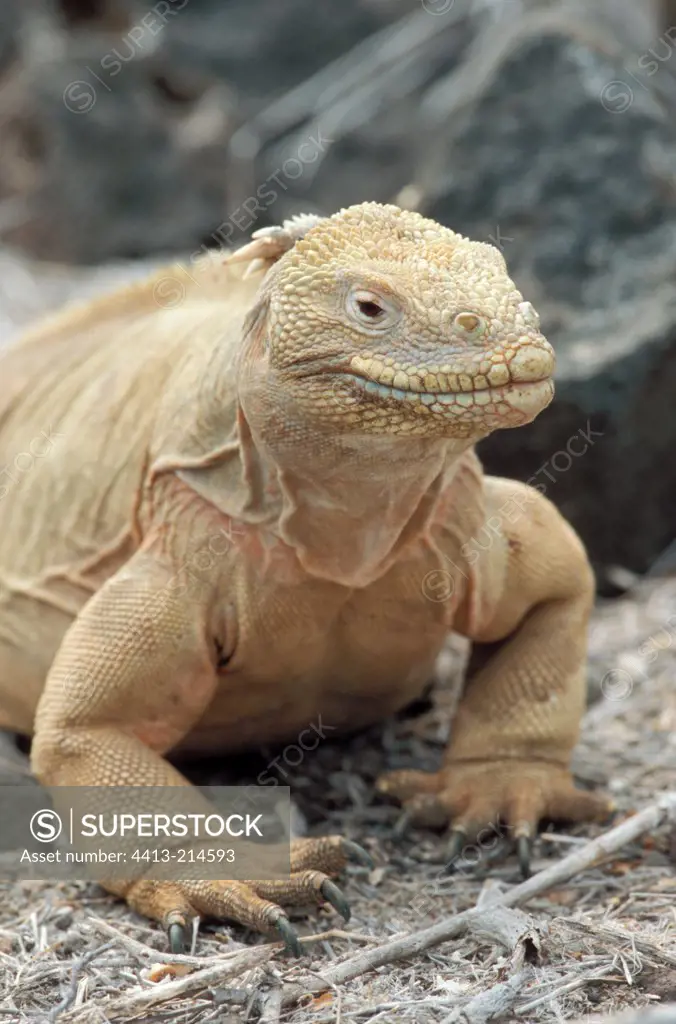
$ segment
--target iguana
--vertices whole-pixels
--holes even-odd
[[[335,729],[353,730],[395,713],[423,691],[451,629],[473,642],[466,684],[440,771],[397,771],[381,779],[379,790],[402,803],[413,824],[451,825],[454,849],[497,816],[512,828],[526,869],[529,841],[541,818],[586,821],[608,813],[605,798],[575,789],[568,767],[585,701],[586,624],[593,599],[593,578],[582,543],[547,498],[522,483],[484,476],[473,445],[492,431],[530,422],[552,399],[553,350],[540,332],[538,316],[509,278],[501,251],[398,207],[365,202],[326,218],[304,216],[260,232],[239,252],[163,270],[144,283],[45,319],[0,356],[0,452],[6,467],[0,482],[0,727],[32,736],[32,769],[46,785],[187,785],[167,756],[179,752],[227,753],[293,738],[319,715]],[[327,900],[347,915],[346,900],[331,880],[362,848],[338,836],[295,840],[288,881],[159,882],[142,879],[110,887],[138,911],[163,923],[176,950],[194,914],[231,919],[299,946],[283,906]]]

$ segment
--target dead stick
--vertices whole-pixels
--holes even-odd
[[[515,1015],[522,1015],[530,1012],[535,1008],[551,1001],[563,994],[567,994],[595,981],[602,980],[618,970],[614,963],[600,970],[592,971],[580,977],[574,978],[523,1004],[515,1011]]]
[[[68,990],[62,999],[49,1013],[47,1018],[48,1022],[54,1022],[59,1015],[70,1007],[77,997],[78,985],[82,971],[85,967],[103,952],[109,950],[114,944],[113,940],[89,952],[74,963],[71,972],[71,979]]]
[[[237,955],[237,951],[226,951],[219,955],[205,957],[191,956],[181,954],[165,953],[135,939],[119,930],[106,921],[91,913],[87,919],[88,925],[94,930],[109,937],[114,937],[120,945],[136,956],[150,958],[161,963],[178,964],[201,968],[222,963],[228,963],[231,958]]]
[[[628,931],[620,927],[613,927],[606,925],[598,925],[583,921],[573,920],[561,917],[556,919],[557,923],[566,928],[577,931],[581,931],[585,934],[610,941],[614,943],[623,942],[635,947],[638,951],[651,958],[659,960],[672,966],[676,967],[676,955],[662,948],[655,942],[638,933]]]
[[[219,985],[253,968],[260,966],[272,957],[278,950],[277,944],[266,944],[245,950],[218,964],[214,964],[179,979],[153,985],[152,988],[135,990],[128,994],[102,1002],[96,1007],[108,1020],[125,1019],[165,1002],[195,994],[215,985]],[[74,1023],[88,1019],[91,1007],[86,1005],[79,1011],[72,1011],[62,1020]]]
[[[676,792],[664,795],[659,801],[625,821],[598,838],[577,849],[557,863],[541,871],[509,891],[481,905],[445,919],[431,927],[410,933],[370,950],[365,951],[322,973],[322,978],[308,981],[307,987],[289,986],[283,994],[283,1006],[289,1006],[304,997],[312,997],[338,984],[349,981],[381,966],[417,955],[436,945],[457,937],[480,915],[498,905],[511,906],[522,903],[566,881],[600,862],[643,835],[676,818]]]

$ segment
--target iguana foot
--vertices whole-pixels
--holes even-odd
[[[464,847],[486,844],[503,829],[514,838],[522,875],[527,878],[530,870],[530,847],[539,822],[543,819],[577,822],[606,819],[612,812],[612,805],[607,799],[576,789],[568,770],[549,763],[505,761],[456,762],[435,773],[416,771],[398,771],[385,774],[376,783],[379,792],[401,802],[405,810],[398,827],[400,831],[411,825],[440,828],[453,823],[446,854],[451,870]]]
[[[287,879],[238,881],[204,880],[173,882],[141,880],[134,883],[126,895],[127,903],[138,912],[162,922],[167,931],[172,952],[181,952],[185,947],[188,923],[196,916],[233,920],[247,927],[282,939],[290,952],[298,956],[303,952],[300,942],[282,907],[330,903],[347,922],[350,916],[350,909],[345,897],[328,875],[338,875],[349,862],[372,867],[373,863],[368,853],[357,844],[338,836],[327,836],[317,838],[294,840],[291,850],[291,875]]]

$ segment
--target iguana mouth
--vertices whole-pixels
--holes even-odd
[[[468,391],[445,391],[431,392],[395,387],[352,373],[344,373],[343,376],[354,383],[367,394],[386,399],[422,404],[433,409],[435,404],[441,412],[444,406],[449,407],[454,406],[464,408],[475,406],[479,407],[493,405],[505,400],[511,394],[519,394],[523,396],[527,393],[531,393],[533,398],[542,393],[553,390],[553,383],[550,374],[536,380],[522,381],[510,381],[502,385],[482,388],[478,387]]]

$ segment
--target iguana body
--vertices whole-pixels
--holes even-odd
[[[379,788],[402,800],[415,822],[452,822],[459,838],[499,816],[526,837],[543,816],[582,819],[600,814],[606,802],[574,789],[567,769],[584,703],[585,629],[593,594],[592,576],[581,543],[549,502],[522,484],[484,477],[471,445],[495,428],[528,422],[551,400],[553,357],[531,307],[515,290],[498,251],[393,207],[363,204],[323,221],[312,217],[266,234],[230,260],[211,260],[188,273],[179,267],[81,310],[67,311],[30,332],[0,358],[0,451],[9,470],[0,511],[0,726],[33,735],[32,760],[37,777],[51,785],[174,784],[186,782],[163,756],[176,750],[226,752],[294,738],[319,716],[334,728],[353,729],[387,716],[420,694],[451,628],[475,641],[475,655],[442,770],[434,775],[405,771],[384,779]],[[279,904],[340,896],[322,872],[336,873],[355,850],[338,837],[296,843],[289,882],[134,883],[116,888],[134,907],[171,925],[197,913],[231,917],[256,927],[290,933]]]

